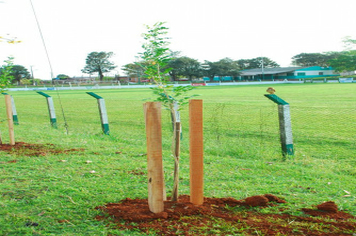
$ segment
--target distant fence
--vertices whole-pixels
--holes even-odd
[[[8,91],[33,91],[56,90],[82,90],[103,89],[114,89],[137,88],[147,88],[154,87],[157,85],[149,84],[145,84],[137,85],[139,84],[125,85],[113,85],[101,86],[98,84],[94,85],[72,86],[66,87],[68,86],[57,86],[55,85],[51,86],[35,87],[13,88],[9,88]],[[282,81],[267,81],[239,82],[228,82],[208,83],[204,83],[205,86],[216,86],[247,85],[280,84],[294,84],[303,83],[303,81],[291,81],[286,80]],[[175,86],[180,86],[195,85],[190,83],[186,84],[180,84],[176,83],[178,84],[172,84]]]

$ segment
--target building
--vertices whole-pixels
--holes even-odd
[[[286,80],[284,79],[291,80],[308,79],[313,78],[324,77],[339,76],[332,67],[327,67],[314,66],[310,67],[288,67],[266,68],[259,68],[243,70],[241,71],[240,80]]]

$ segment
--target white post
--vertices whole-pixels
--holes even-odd
[[[109,125],[107,113],[105,102],[105,101],[102,97],[101,99],[97,99],[98,103],[99,110],[100,112],[101,121],[102,125],[102,129],[105,134],[109,134]]]
[[[13,121],[15,125],[19,125],[18,116],[17,117],[17,112],[13,96],[10,95],[11,97],[12,113],[13,117]]]
[[[56,119],[55,111],[52,97],[48,96],[50,97],[46,97],[47,101],[48,107],[50,118],[51,125],[56,128],[57,128]]]
[[[280,132],[280,137],[282,149],[283,153],[289,155],[294,155],[293,140],[292,130],[291,123],[290,106],[288,105],[278,105],[279,120]]]

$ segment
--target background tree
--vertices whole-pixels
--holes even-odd
[[[205,76],[209,77],[211,81],[213,80],[215,76],[238,76],[240,73],[240,68],[237,61],[233,61],[232,59],[228,58],[224,58],[216,62],[205,61],[203,65],[204,73]]]
[[[8,59],[4,61],[6,63],[0,67],[0,92],[2,92],[11,85],[11,80],[13,80],[13,76],[11,74],[12,69],[13,65],[13,57],[8,57]],[[1,142],[1,138],[0,136],[0,140]]]
[[[201,64],[195,59],[190,58],[185,56],[181,57],[175,58],[168,63],[168,67],[172,68],[171,69],[169,73],[172,77],[174,81],[178,79],[179,76],[185,77],[189,78],[190,82],[194,77],[199,77],[203,75],[202,70]]]
[[[135,63],[130,63],[123,66],[122,65],[122,70],[124,71],[127,76],[132,77],[137,77],[139,80],[140,82],[140,78],[144,75],[144,68],[140,65],[144,65],[146,63],[142,61],[143,62],[139,62],[139,64]]]
[[[22,79],[29,79],[31,78],[31,74],[29,72],[24,66],[20,65],[11,65],[10,74],[12,79],[11,82],[14,83],[20,83]]]
[[[240,59],[236,61],[238,65],[241,70],[249,69],[253,69],[250,67],[250,59]]]
[[[338,72],[348,72],[355,71],[356,69],[356,50],[352,50],[344,52],[337,57],[330,60],[329,63],[330,66],[333,67],[334,70]]]
[[[91,74],[97,72],[100,79],[100,81],[102,81],[104,76],[104,73],[110,72],[112,70],[116,68],[116,66],[114,66],[114,63],[109,61],[109,59],[113,54],[113,52],[92,52],[90,53],[89,53],[86,59],[86,65],[82,71],[84,73]]]
[[[220,77],[221,76],[232,76],[234,77],[239,75],[240,73],[240,68],[237,62],[229,58],[224,58],[215,63],[218,67]]]
[[[205,60],[203,64],[202,63],[204,77],[205,76],[210,78],[210,81],[213,81],[214,77],[219,75],[220,72],[218,63],[217,62],[213,62]]]
[[[304,67],[317,66],[326,67],[330,66],[329,61],[339,56],[341,52],[328,52],[324,53],[301,53],[292,57],[292,64],[298,66]]]
[[[64,74],[59,74],[55,77],[61,80],[71,79],[70,78],[68,75]]]
[[[356,46],[356,39],[353,39],[349,36],[347,36],[343,38],[343,40],[345,51],[347,51],[354,50]]]
[[[337,71],[340,72],[352,72],[356,70],[356,49],[352,49],[356,47],[356,40],[351,38],[348,36],[349,37],[345,37],[343,41],[345,50],[336,54],[336,57],[333,58],[329,60],[329,64]]]
[[[237,64],[238,64],[241,70],[258,68],[262,68],[262,66],[265,68],[272,68],[279,67],[279,64],[267,57],[256,57],[258,58],[247,59],[243,59],[237,60]]]

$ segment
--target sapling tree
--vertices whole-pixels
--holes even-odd
[[[8,57],[8,59],[4,61],[6,63],[0,67],[0,92],[2,93],[11,85],[11,81],[13,78],[12,73],[12,69],[14,65],[13,62],[14,57]],[[2,144],[2,140],[1,133],[0,131],[0,144]]]
[[[12,74],[12,70],[14,66],[13,61],[14,58],[12,57],[8,57],[8,59],[3,61],[5,64],[0,67],[0,92],[2,93],[7,88],[11,85],[11,80],[15,79],[14,78]]]
[[[174,159],[174,181],[172,193],[172,201],[177,201],[178,197],[179,175],[180,142],[180,134],[181,126],[178,112],[184,104],[188,103],[188,99],[196,95],[187,96],[187,92],[194,88],[191,86],[178,86],[168,85],[169,79],[169,73],[172,69],[167,66],[172,58],[172,51],[168,48],[169,44],[169,39],[166,35],[168,34],[168,28],[164,26],[165,22],[159,22],[151,26],[146,26],[147,32],[142,35],[145,41],[142,47],[144,50],[140,55],[142,62],[137,63],[144,69],[145,77],[153,81],[157,85],[151,89],[156,97],[155,101],[161,102],[170,112],[173,126],[172,151]]]

